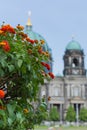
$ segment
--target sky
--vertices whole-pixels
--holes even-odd
[[[64,70],[63,57],[67,44],[72,40],[72,35],[73,35],[75,40],[79,42],[81,46],[84,51],[85,57],[85,68],[87,68],[87,0],[0,0],[0,25],[1,25],[3,21],[7,24],[11,24],[14,27],[18,24],[25,26],[27,22],[29,15],[28,17],[28,12],[31,11],[32,13],[30,18],[33,26],[33,31],[34,31],[40,34],[45,38],[47,42],[49,47],[52,49],[53,61],[53,72],[56,76],[59,72],[62,76],[63,68]]]

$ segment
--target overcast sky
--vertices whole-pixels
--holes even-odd
[[[47,41],[49,46],[52,50],[53,57],[54,61],[53,66],[53,71],[55,75],[59,73],[63,74],[62,73],[63,69],[63,56],[65,51],[66,45],[67,47],[68,42],[72,40],[72,35],[74,35],[74,39],[80,43],[83,50],[84,50],[85,56],[85,66],[87,69],[87,0],[0,0],[0,23],[1,25],[4,20],[6,24],[10,24],[15,27],[18,24],[20,24],[24,26],[26,25],[28,17],[28,12],[30,9],[32,13],[31,18],[31,19],[33,26],[33,30],[38,33],[42,35],[46,40]]]

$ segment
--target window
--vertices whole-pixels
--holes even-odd
[[[74,58],[72,62],[72,67],[78,67],[79,63],[78,64],[78,59],[76,58]]]
[[[72,93],[72,97],[79,97],[77,96],[81,97],[81,87],[73,87],[72,90],[71,95]]]
[[[61,96],[61,88],[59,87],[55,87],[54,90],[54,96]]]
[[[42,91],[42,96],[45,96],[45,91]]]
[[[54,88],[54,95],[57,96],[58,96],[58,88]]]
[[[73,93],[75,97],[79,96],[79,89],[78,88],[74,88],[74,92]]]

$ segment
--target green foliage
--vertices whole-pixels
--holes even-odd
[[[79,119],[82,121],[87,121],[87,109],[85,108],[81,108],[79,116]]]
[[[44,83],[44,79],[49,79],[49,75],[47,73],[45,76],[44,67],[41,63],[42,61],[47,62],[49,61],[49,57],[43,53],[39,51],[38,50],[43,47],[43,45],[40,40],[36,42],[33,40],[29,39],[27,35],[25,34],[21,28],[21,26],[14,28],[13,28],[9,25],[3,25],[0,29],[0,86],[4,86],[2,85],[6,84],[8,92],[3,100],[3,105],[7,108],[4,110],[0,110],[0,129],[5,130],[24,130],[27,128],[33,128],[34,124],[36,123],[40,123],[42,120],[44,115],[44,111],[46,111],[46,108],[42,109],[42,106],[34,108],[32,102],[39,101],[37,100],[37,96],[39,89],[39,85],[43,84]],[[10,99],[6,100],[7,97],[10,97]],[[3,43],[7,43],[7,45],[3,45]],[[25,110],[25,113],[22,111]],[[43,71],[44,73],[44,74],[42,73]]]
[[[27,130],[25,128],[25,126],[24,122],[26,122],[26,118],[25,117],[22,109],[17,103],[12,101],[12,102],[9,103],[11,104],[7,104],[4,110],[0,110],[0,129],[5,130],[10,130],[8,129],[13,130],[21,130],[19,129],[23,130]],[[21,125],[18,125],[19,124]]]
[[[59,114],[56,106],[54,107],[52,107],[49,113],[50,119],[50,120],[54,121],[58,121],[59,119]]]
[[[41,102],[41,104],[39,104],[38,108],[35,113],[35,121],[34,119],[35,123],[36,124],[40,124],[44,119],[45,121],[45,119],[47,115],[47,104],[45,102]]]
[[[76,117],[76,114],[74,108],[71,106],[69,106],[69,107],[66,114],[66,120],[70,122],[71,122],[75,121]]]
[[[42,74],[43,67],[41,64],[42,61],[48,61],[48,57],[46,55],[40,54],[37,49],[43,46],[39,40],[37,44],[34,41],[34,44],[33,44],[25,39],[23,41],[23,37],[18,34],[22,33],[24,33],[16,28],[15,27],[16,34],[13,34],[6,32],[7,35],[5,36],[0,36],[0,42],[4,41],[4,40],[8,41],[8,42],[10,46],[10,50],[7,52],[4,51],[2,46],[0,46],[0,85],[2,85],[6,83],[8,87],[8,96],[9,94],[12,98],[19,97],[19,96],[25,99],[26,98],[28,97],[31,101],[33,98],[35,99],[38,89],[38,85],[44,83],[44,78],[45,78]],[[30,50],[31,52],[31,53],[29,52]]]

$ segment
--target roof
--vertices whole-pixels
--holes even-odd
[[[70,41],[66,47],[66,50],[82,50],[81,46],[80,46],[79,42],[78,42],[74,40]]]

